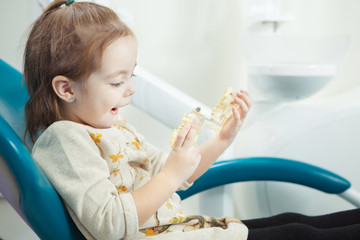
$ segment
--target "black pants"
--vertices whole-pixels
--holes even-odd
[[[249,229],[249,233],[248,240],[318,240],[360,240],[360,209],[354,209],[352,210],[345,211],[319,216],[309,216],[293,213],[286,213],[266,218],[247,220],[242,221]]]

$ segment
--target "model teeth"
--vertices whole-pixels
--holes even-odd
[[[180,130],[187,124],[192,124],[196,120],[200,121],[200,126],[192,142],[192,146],[195,146],[202,127],[203,126],[207,127],[217,133],[220,131],[223,125],[226,121],[232,114],[232,107],[239,107],[234,101],[235,93],[232,88],[229,87],[224,93],[220,99],[217,104],[213,109],[211,113],[211,117],[209,118],[204,115],[200,113],[201,109],[200,107],[193,109],[189,114],[185,114],[182,119],[178,129],[173,130],[172,136],[170,140],[170,147],[172,148],[174,144],[176,138]]]

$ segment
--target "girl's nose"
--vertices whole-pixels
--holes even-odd
[[[134,94],[136,91],[135,87],[132,81],[131,81],[129,85],[128,91],[128,95],[130,96]]]

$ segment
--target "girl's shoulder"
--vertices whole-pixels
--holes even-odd
[[[74,122],[73,121],[61,120],[62,121],[57,121],[50,125],[40,136],[40,137],[45,134],[65,135],[67,134],[75,131],[76,132],[83,131],[86,129],[86,125]]]
[[[75,140],[85,143],[86,142],[97,142],[97,138],[101,137],[103,139],[109,139],[129,137],[130,135],[137,138],[141,143],[143,139],[142,135],[138,134],[133,126],[129,124],[126,120],[120,118],[113,126],[109,128],[101,129],[95,128],[88,125],[83,124],[65,120],[57,121],[50,125],[40,136],[37,140],[34,146],[41,144],[56,144],[54,145],[71,142]]]
[[[79,149],[83,146],[87,146],[97,151],[97,148],[93,141],[92,137],[90,135],[86,125],[70,121],[57,121],[50,125],[39,137],[35,143],[32,149],[32,154],[47,151],[45,152],[52,151],[55,153],[62,153],[70,149]]]
[[[73,138],[76,136],[81,136],[85,138],[89,137],[88,136],[86,129],[86,125],[70,121],[60,120],[62,121],[57,121],[52,124],[42,132],[36,141],[34,147],[40,143],[49,142],[55,142],[52,140],[63,141],[67,141],[67,139]]]

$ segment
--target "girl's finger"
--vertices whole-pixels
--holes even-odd
[[[249,106],[247,104],[244,99],[237,98],[233,99],[235,100],[235,103],[239,105],[239,112],[240,110],[245,114],[246,116],[246,114],[249,110]]]
[[[235,119],[236,122],[239,122],[240,120],[240,114],[238,110],[238,108],[237,110],[234,106],[232,109],[233,115]]]
[[[186,124],[179,132],[177,135],[176,139],[175,139],[173,148],[175,149],[177,148],[181,148],[183,145],[187,135],[188,135],[190,128],[191,130],[191,126],[190,124]]]
[[[241,91],[237,93],[237,97],[239,97],[239,98],[243,99],[247,106],[250,108],[252,104],[252,100],[250,95],[247,91],[243,90],[241,90]]]
[[[184,141],[183,146],[184,147],[190,148],[192,145],[193,140],[196,135],[199,128],[200,124],[198,121],[194,121],[192,125],[190,130],[187,135]]]

